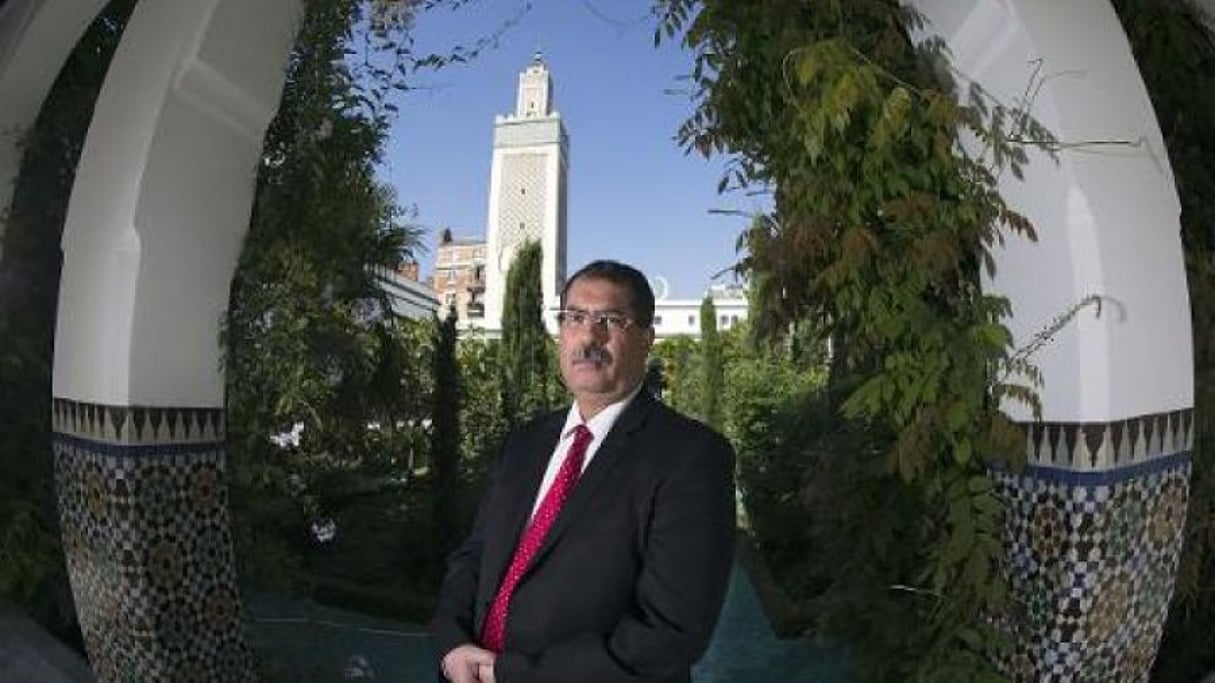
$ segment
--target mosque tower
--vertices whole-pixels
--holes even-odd
[[[506,277],[515,254],[526,240],[539,240],[543,251],[542,288],[546,311],[545,320],[551,331],[555,327],[550,313],[558,307],[558,298],[566,276],[568,138],[559,113],[554,109],[552,78],[538,50],[529,65],[520,73],[515,114],[495,116],[487,225],[486,286],[484,328],[488,331],[500,331]]]

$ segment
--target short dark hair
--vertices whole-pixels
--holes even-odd
[[[653,321],[655,305],[654,294],[646,277],[637,269],[629,265],[611,260],[596,260],[586,265],[572,275],[566,282],[561,293],[560,301],[563,308],[568,291],[573,284],[580,279],[593,280],[605,280],[628,290],[632,315],[636,324],[649,328]]]

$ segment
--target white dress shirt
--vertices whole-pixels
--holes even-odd
[[[619,416],[645,385],[642,381],[635,390],[623,399],[604,408],[588,421],[584,423],[576,403],[571,405],[559,439],[549,459],[531,514],[534,516],[548,491],[552,485],[573,442],[575,430],[578,425],[583,424],[591,431],[593,437],[584,456],[580,474],[584,472]]]

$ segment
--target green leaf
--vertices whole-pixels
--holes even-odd
[[[972,451],[973,446],[972,441],[968,438],[962,438],[957,441],[952,451],[954,460],[958,465],[963,466],[969,465],[973,454]]]

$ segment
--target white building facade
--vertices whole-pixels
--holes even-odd
[[[658,340],[681,336],[699,338],[701,333],[700,309],[703,299],[668,299],[660,294],[660,298],[656,298],[653,326]],[[722,331],[729,330],[746,320],[748,307],[745,290],[735,286],[713,285],[706,294],[713,300],[717,318],[717,330]]]

